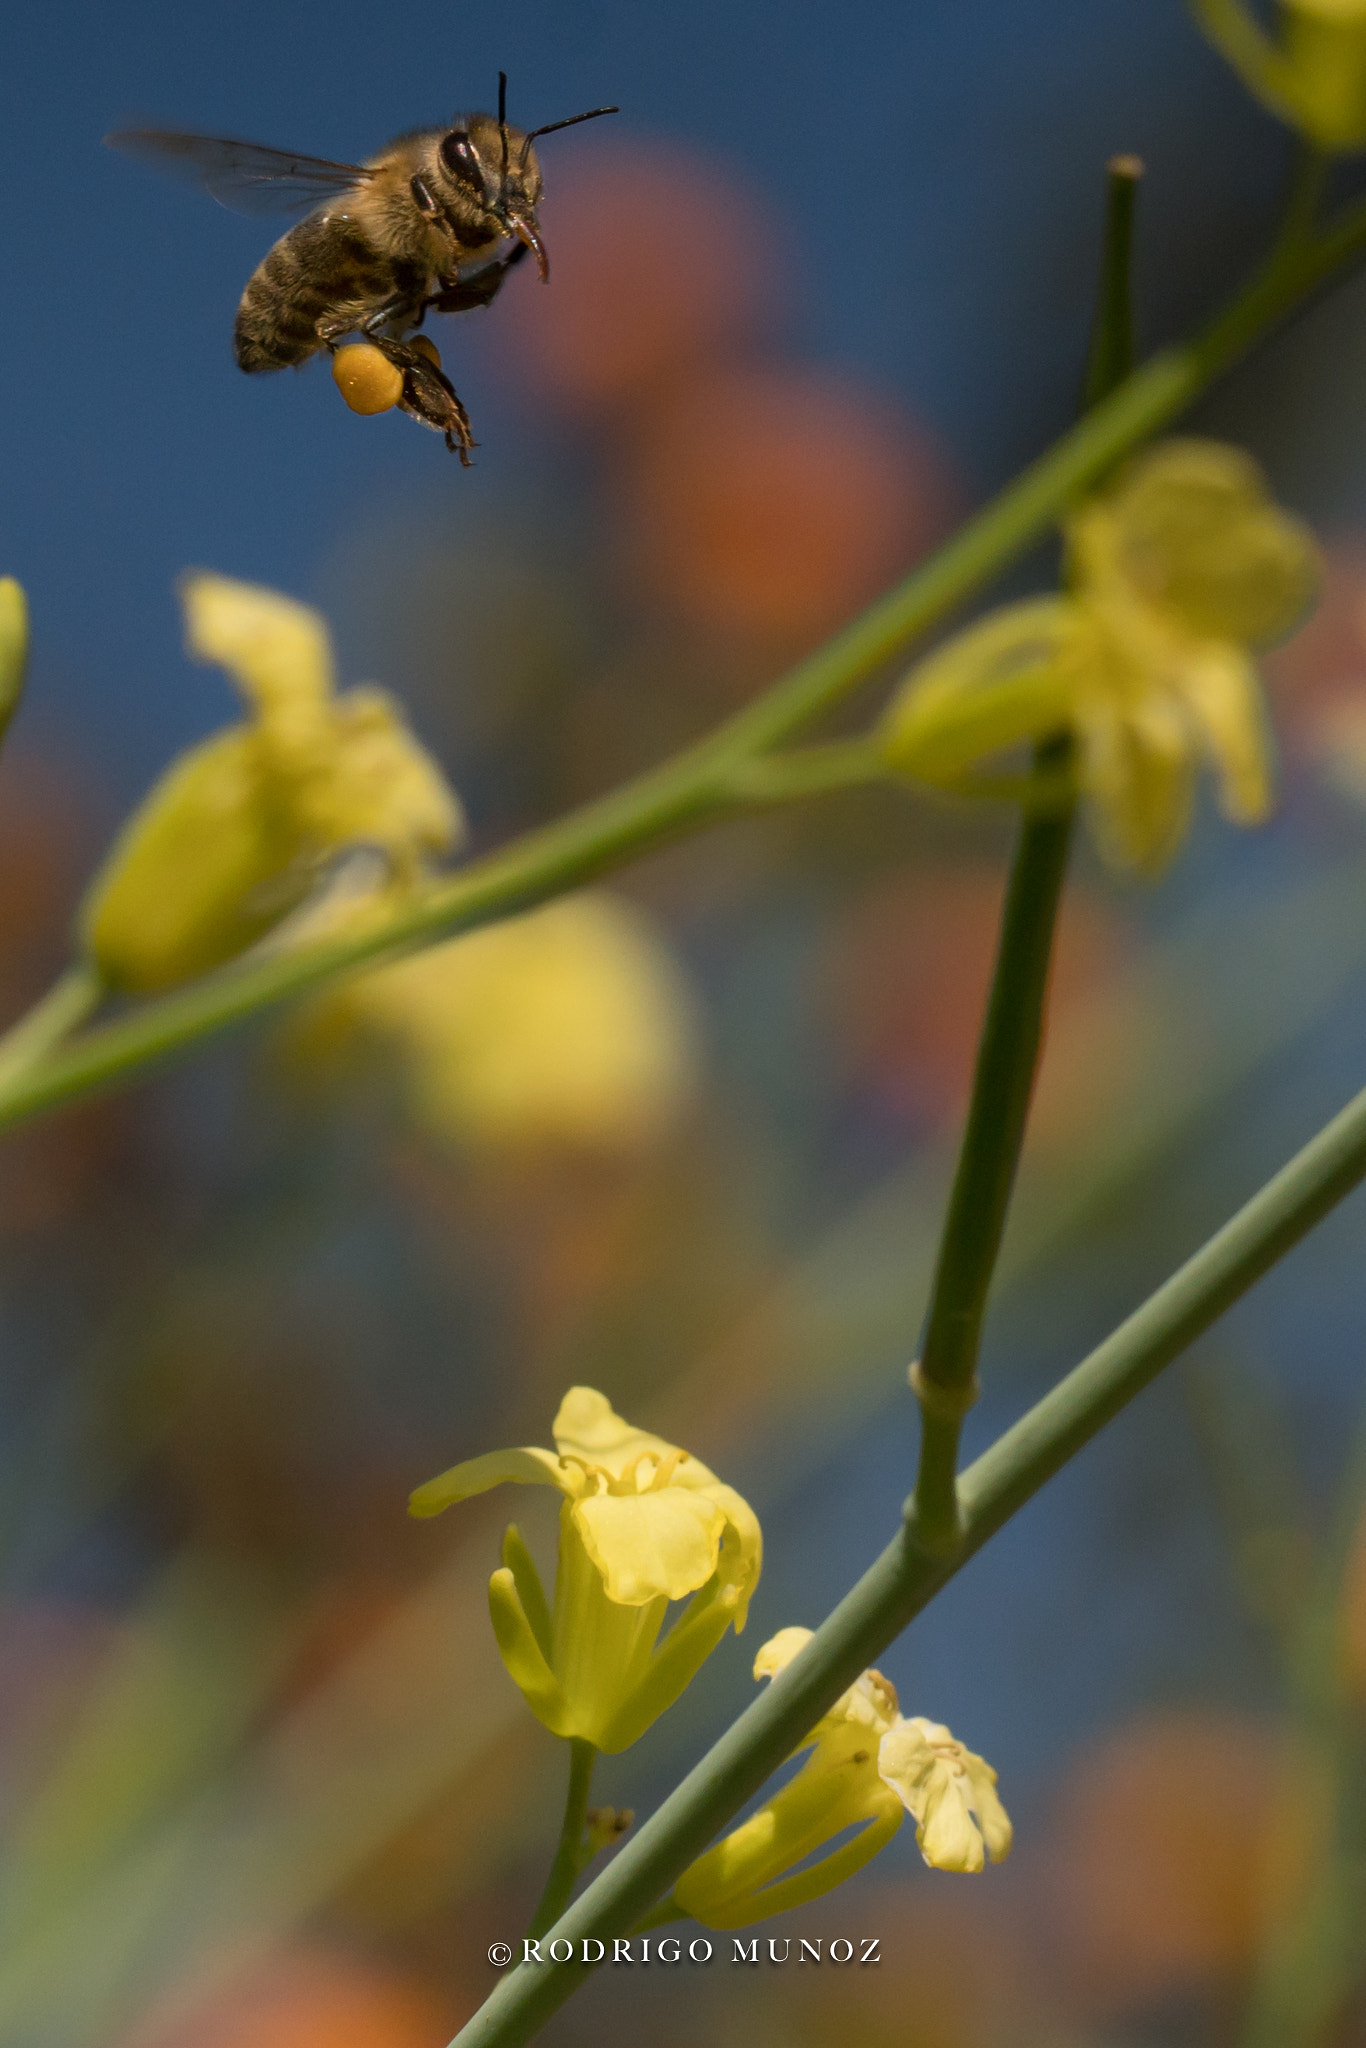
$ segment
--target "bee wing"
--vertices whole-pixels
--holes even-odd
[[[225,207],[251,214],[294,211],[319,204],[375,177],[369,168],[292,153],[242,141],[159,130],[125,130],[104,137],[110,147],[188,183],[198,185]]]

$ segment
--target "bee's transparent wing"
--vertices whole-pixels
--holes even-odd
[[[330,161],[236,140],[160,130],[124,130],[105,136],[106,145],[179,179],[199,186],[225,207],[251,214],[298,211],[321,203],[371,179],[376,173],[366,167]]]

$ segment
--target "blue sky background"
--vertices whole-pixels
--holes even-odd
[[[271,238],[271,223],[241,218],[100,148],[106,130],[139,121],[226,133],[346,159],[367,153],[398,129],[492,100],[499,66],[509,70],[515,116],[538,121],[614,98],[632,129],[683,139],[719,156],[786,221],[803,278],[793,339],[805,353],[868,373],[941,430],[977,491],[992,486],[1066,417],[1089,287],[1100,165],[1119,144],[1148,156],[1144,269],[1150,339],[1234,270],[1283,171],[1285,138],[1245,101],[1195,35],[1178,0],[1064,0],[1045,10],[1019,0],[814,5],[500,4],[384,13],[348,0],[253,0],[211,8],[54,0],[6,29],[0,103],[11,314],[0,334],[4,405],[0,558],[29,585],[37,624],[30,732],[58,726],[128,794],[175,745],[223,715],[216,684],[184,667],[170,583],[185,564],[204,563],[308,593],[346,537],[391,502],[475,511],[520,462],[536,460],[474,346],[459,385],[480,420],[485,454],[472,476],[441,467],[434,444],[396,419],[362,434],[340,415],[323,373],[246,381],[228,353],[236,296]],[[547,234],[554,237],[554,155],[548,154]],[[591,150],[593,129],[554,148]],[[495,318],[516,317],[510,292]]]

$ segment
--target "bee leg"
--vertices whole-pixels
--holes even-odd
[[[467,279],[457,279],[437,293],[423,300],[421,310],[455,313],[489,305],[500,289],[512,267],[525,258],[528,252],[525,244],[516,242],[507,256],[497,258]]]
[[[403,391],[398,403],[400,409],[444,435],[448,449],[459,455],[463,467],[470,467],[469,451],[476,446],[467,412],[451,384],[442,371],[423,354],[405,344],[375,333],[368,338],[403,374]]]
[[[421,173],[415,173],[410,181],[410,192],[416,208],[432,225],[443,231],[458,252],[461,246],[459,236],[454,223]]]

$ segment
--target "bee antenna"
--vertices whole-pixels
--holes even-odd
[[[520,158],[520,167],[524,167],[531,142],[538,137],[602,116],[620,112],[619,106],[611,105],[587,111],[550,124],[546,124],[528,133],[525,139]]]
[[[498,116],[501,140],[501,188],[505,193],[509,168],[509,145],[506,115],[507,99],[507,74],[500,70],[499,75]]]

